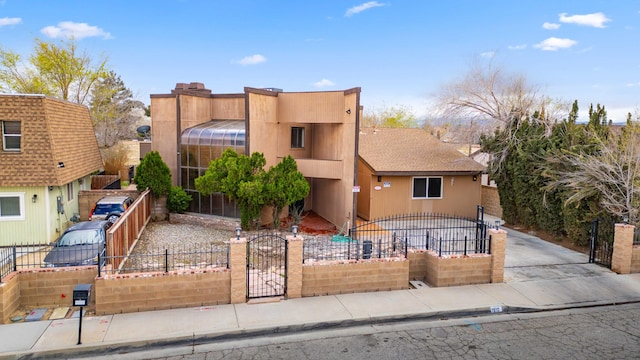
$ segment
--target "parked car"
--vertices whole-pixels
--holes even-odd
[[[99,254],[103,252],[106,246],[106,231],[111,227],[112,223],[103,219],[102,221],[89,221],[81,222],[70,227],[60,236],[56,242],[52,243],[53,248],[45,257],[43,261],[43,267],[57,267],[72,266],[93,265],[98,264],[98,260]]]
[[[89,218],[90,221],[97,220],[107,220],[114,224],[118,219],[134,201],[133,198],[126,196],[105,196],[96,202],[90,211]]]

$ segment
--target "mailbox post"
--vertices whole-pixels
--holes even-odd
[[[77,345],[81,345],[81,334],[83,311],[83,307],[88,305],[90,297],[91,288],[91,284],[77,284],[73,291],[73,306],[80,306],[79,324],[78,337],[78,341]]]

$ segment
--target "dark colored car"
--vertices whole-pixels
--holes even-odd
[[[72,226],[63,233],[53,245],[54,246],[44,259],[43,263],[43,267],[55,267],[74,266],[93,265],[98,264],[98,255],[104,251],[106,244],[106,231],[111,227],[112,223],[108,221],[104,220],[102,221],[91,221],[81,222]]]
[[[118,219],[134,201],[133,198],[126,196],[105,196],[95,203],[89,215],[89,220],[107,220],[114,224]]]

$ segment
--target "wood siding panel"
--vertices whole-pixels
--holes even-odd
[[[344,92],[341,91],[337,92],[320,92],[298,93],[278,93],[278,120],[282,123],[342,123],[345,112],[345,99]]]
[[[152,138],[151,147],[152,151],[158,151],[158,152],[171,171],[171,177],[173,185],[177,185],[179,178],[177,156],[178,151],[177,142],[176,124],[177,118],[176,101],[176,97],[151,97]]]
[[[240,98],[213,98],[211,102],[211,113],[213,119],[234,120],[245,120],[245,100],[244,95]]]
[[[46,198],[48,190],[44,187],[0,187],[0,193],[24,193],[25,220],[0,221],[0,246],[8,246],[16,244],[32,244],[34,243],[45,244],[55,239],[55,234],[47,234],[46,212],[48,211]],[[33,194],[37,195],[36,204],[31,201]]]

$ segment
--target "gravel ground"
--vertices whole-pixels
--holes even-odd
[[[179,223],[159,222],[149,222],[138,242],[136,250],[143,253],[146,250],[171,248],[176,246],[185,247],[199,247],[205,245],[222,245],[227,241],[236,235],[233,231],[217,229],[209,226],[205,226]]]

